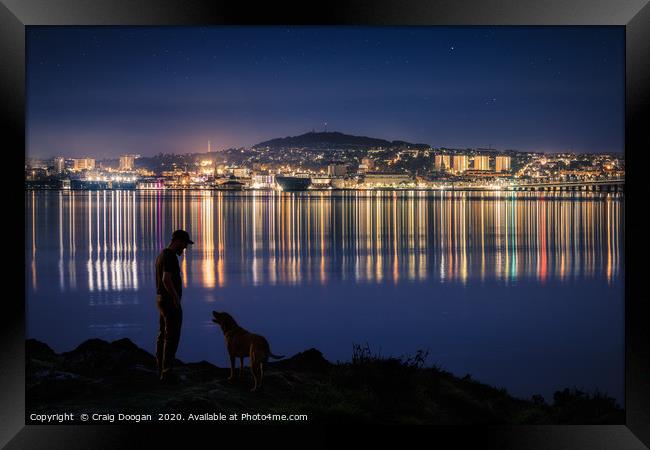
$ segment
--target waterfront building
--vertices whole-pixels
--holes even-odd
[[[273,189],[275,185],[275,175],[253,175],[251,181],[251,187],[254,189]]]
[[[65,168],[65,161],[64,157],[60,156],[54,158],[54,168],[56,173],[59,174],[64,172]]]
[[[413,180],[409,174],[403,173],[366,173],[363,184],[367,187],[397,187],[412,184]]]
[[[485,171],[489,170],[489,156],[478,155],[474,157],[474,161],[473,168],[475,170],[485,170]]]
[[[156,180],[149,180],[137,182],[136,187],[139,190],[161,190],[165,189],[165,185],[163,179],[160,178]]]
[[[460,173],[458,172],[463,172],[467,170],[469,166],[468,161],[468,156],[464,155],[454,155],[452,161],[452,166],[454,171]]]
[[[495,172],[510,171],[511,169],[511,157],[509,156],[497,156],[495,160]]]
[[[483,170],[471,169],[464,172],[464,176],[468,177],[487,178],[494,178],[503,177],[506,175],[495,172]]]
[[[445,171],[449,170],[451,166],[450,161],[450,155],[443,154],[439,154],[434,156],[434,167],[436,171]]]
[[[130,170],[128,171],[133,170],[135,157],[132,155],[121,155],[119,161],[119,170],[121,171]]]
[[[93,158],[79,158],[77,159],[73,159],[73,169],[78,171],[83,170],[91,170],[95,168],[95,159]]]
[[[341,164],[332,164],[328,165],[328,175],[331,176],[345,176],[347,173],[347,165]]]
[[[331,177],[327,175],[316,175],[311,177],[311,186],[318,189],[322,189],[331,187],[332,177]]]

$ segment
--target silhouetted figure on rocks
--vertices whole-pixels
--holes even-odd
[[[194,243],[187,232],[183,230],[177,230],[172,233],[172,239],[168,247],[164,249],[158,256],[155,264],[156,272],[157,306],[160,314],[159,319],[159,331],[157,339],[156,355],[158,374],[161,381],[171,383],[178,382],[177,378],[171,371],[176,352],[179,344],[182,321],[182,310],[181,306],[182,286],[180,267],[178,259],[188,245]]]

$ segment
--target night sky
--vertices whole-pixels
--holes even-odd
[[[151,154],[207,151],[207,140],[212,141],[212,150],[253,145],[263,140],[325,130],[350,134],[460,148],[486,147],[538,151],[623,152],[624,139],[624,27],[118,27],[29,27],[27,33],[27,156],[36,157],[68,156],[116,157],[126,153]]]

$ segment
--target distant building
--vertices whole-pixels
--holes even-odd
[[[26,170],[26,180],[34,181],[42,178],[48,176],[48,170],[43,168],[39,168],[33,167],[33,168]]]
[[[29,159],[26,165],[26,168],[43,168],[47,167],[47,165],[44,161],[36,159]]]
[[[331,176],[343,176],[347,175],[347,165],[341,164],[332,164],[328,165],[328,175]]]
[[[434,167],[436,171],[445,171],[449,170],[451,166],[450,161],[451,160],[450,155],[442,154],[438,154],[440,155],[435,155],[434,160]]]
[[[364,180],[364,185],[371,187],[395,187],[412,183],[413,181],[409,174],[401,173],[366,173]]]
[[[311,185],[315,188],[327,188],[331,186],[332,179],[328,176],[324,175],[319,175],[321,176],[312,176],[311,179]]]
[[[253,175],[251,181],[251,187],[254,189],[272,189],[275,185],[275,175]]]
[[[234,168],[233,171],[233,175],[237,178],[246,178],[250,176],[250,169],[246,168]]]
[[[495,172],[510,171],[511,169],[511,157],[509,156],[497,156],[495,160]]]
[[[467,170],[469,166],[468,161],[468,156],[464,155],[454,155],[452,161],[453,170],[456,172],[463,172]]]
[[[474,157],[474,161],[473,168],[475,170],[489,170],[489,156],[478,155]]]
[[[409,149],[405,150],[401,150],[398,154],[400,156],[416,158],[419,154],[419,150],[415,149]]]
[[[55,157],[53,161],[54,163],[54,169],[57,174],[63,173],[65,169],[65,159],[66,158],[58,156],[60,157]]]
[[[354,188],[358,187],[356,181],[352,179],[340,178],[332,178],[330,183],[333,190],[334,189],[345,189]]]
[[[119,166],[119,170],[123,171],[126,170],[133,170],[135,157],[134,155],[122,155],[121,157],[120,155]]]
[[[73,169],[76,170],[93,170],[95,167],[95,159],[93,158],[83,158],[79,159],[73,159]]]
[[[374,161],[370,158],[363,158],[359,166],[359,172],[363,173],[367,172],[375,170],[374,169]]]
[[[150,180],[137,182],[136,187],[136,189],[141,190],[162,190],[166,188],[163,180],[161,179],[157,179],[159,180]]]
[[[503,177],[504,175],[495,172],[483,170],[476,170],[472,169],[464,172],[464,175],[470,177],[490,178],[490,177],[494,178]]]

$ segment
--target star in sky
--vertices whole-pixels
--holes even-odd
[[[57,29],[41,28],[28,32],[28,152],[45,155],[64,150],[72,156],[83,156],[91,146],[94,152],[117,153],[127,146],[142,153],[181,152],[201,141],[203,135],[219,134],[221,147],[249,146],[276,136],[289,136],[328,113],[346,133],[464,147],[481,144],[488,134],[494,145],[523,149],[563,149],[570,145],[582,151],[617,151],[624,143],[624,66],[624,31],[606,27],[561,29],[502,27],[493,29],[418,27],[397,28],[281,27],[207,27],[199,33],[190,29],[150,28],[145,34],[141,28],[74,27]],[[487,108],[476,108],[481,100]],[[251,120],[242,120],[246,111]]]

